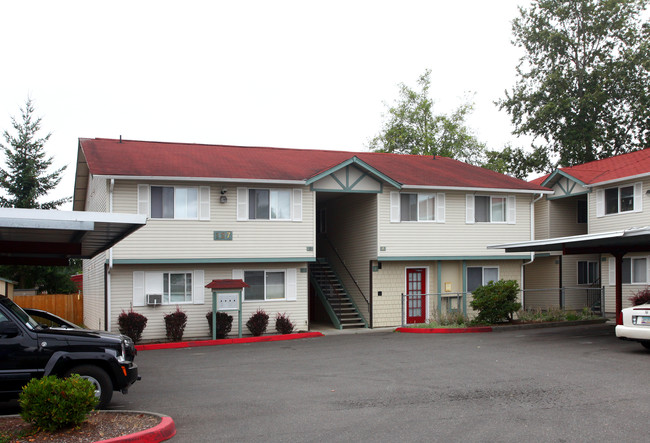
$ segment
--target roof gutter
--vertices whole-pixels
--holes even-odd
[[[497,192],[514,194],[512,193],[527,194],[542,194],[542,196],[546,194],[553,194],[554,190],[524,189],[498,188],[465,187],[443,186],[404,185],[402,186],[403,189],[415,189],[438,190],[466,191],[475,192]]]
[[[112,180],[118,179],[121,180],[157,181],[179,181],[202,182],[231,183],[257,183],[299,185],[306,186],[306,180],[288,180],[266,179],[247,179],[234,177],[232,178],[206,177],[191,177],[169,176],[139,176],[117,175],[95,175],[95,177]]]

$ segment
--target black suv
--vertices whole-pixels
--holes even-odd
[[[0,401],[18,397],[23,386],[31,379],[51,375],[66,377],[75,373],[91,381],[96,387],[95,393],[99,400],[98,408],[105,408],[111,400],[113,391],[120,391],[125,394],[133,383],[139,379],[137,365],[133,363],[136,352],[132,339],[123,335],[79,328],[49,327],[38,323],[10,299],[0,296]]]

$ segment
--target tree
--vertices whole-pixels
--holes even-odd
[[[513,148],[508,145],[501,151],[497,151],[487,150],[485,153],[486,159],[482,167],[504,174],[510,175],[520,179],[525,180],[532,174],[538,172],[550,173],[553,169],[547,150],[542,147],[533,147],[533,152],[530,153],[521,148]]]
[[[371,151],[405,154],[428,155],[439,155],[453,158],[473,164],[478,164],[481,160],[485,145],[477,140],[465,124],[466,117],[472,110],[473,104],[467,102],[461,105],[449,115],[433,115],[433,102],[428,96],[430,84],[430,69],[417,79],[420,90],[416,91],[403,84],[399,84],[399,98],[393,106],[388,106],[387,118],[380,133],[369,141],[369,147]]]
[[[534,0],[529,9],[519,8],[520,16],[513,21],[514,44],[526,50],[517,68],[517,83],[497,105],[509,113],[515,128],[514,134],[527,134],[544,140],[544,147],[560,166],[575,165],[647,147],[650,141],[650,25],[640,18],[649,0]]]
[[[38,199],[56,187],[62,179],[62,174],[67,165],[50,173],[46,172],[52,163],[52,157],[46,157],[44,146],[50,137],[51,133],[42,138],[38,138],[37,134],[40,129],[41,118],[33,118],[34,109],[31,99],[27,99],[25,107],[21,109],[22,121],[17,121],[13,116],[11,120],[16,136],[11,135],[7,130],[3,134],[7,145],[0,145],[5,154],[7,168],[0,171],[0,187],[6,192],[7,196],[0,196],[0,207],[54,209],[71,200],[69,197],[39,204]]]

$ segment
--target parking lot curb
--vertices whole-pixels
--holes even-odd
[[[158,343],[135,345],[138,351],[166,349],[174,349],[195,347],[208,346],[216,346],[234,344],[248,343],[267,342],[293,340],[307,338],[321,337],[324,335],[320,332],[308,332],[302,333],[263,336],[257,337],[247,337],[226,339],[208,340],[201,340],[178,342]]]
[[[464,333],[479,333],[492,332],[492,327],[480,327],[458,328],[418,328],[400,327],[395,329],[396,332],[407,333],[414,333],[437,334]]]
[[[156,416],[161,418],[161,422],[157,425],[151,428],[131,434],[103,440],[96,441],[95,443],[133,443],[137,442],[152,443],[158,443],[172,438],[176,433],[175,424],[172,418],[166,415],[149,412],[137,411],[118,411],[125,413],[138,413]],[[105,411],[110,413],[119,412],[117,411]]]

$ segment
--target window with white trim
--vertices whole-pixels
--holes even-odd
[[[444,223],[445,219],[445,193],[406,193],[390,192],[390,222],[431,222]]]
[[[244,291],[244,301],[259,301],[278,300],[285,299],[285,270],[244,270],[244,282],[250,285]]]
[[[191,303],[196,304],[203,304],[206,292],[204,278],[204,270],[172,270],[150,271],[133,271],[133,306],[147,306],[148,295],[160,295],[162,300],[162,305],[185,304]]]
[[[170,273],[163,273],[163,304],[187,303],[192,301],[192,272],[174,273],[168,272]]]
[[[150,197],[151,206],[151,218],[184,219],[198,219],[198,188],[193,187],[150,186],[151,198]]]
[[[495,282],[499,280],[499,267],[467,267],[466,274],[467,291],[472,292],[479,287],[487,284],[491,281]]]
[[[622,284],[644,284],[648,281],[647,276],[647,258],[643,257],[641,258],[623,258],[622,263]]]
[[[237,188],[237,221],[254,220],[300,221],[302,221],[302,189],[285,189]]]
[[[516,196],[512,195],[482,195],[466,194],[466,223],[472,224],[477,223],[501,223],[516,224]]]
[[[634,186],[625,186],[623,187],[609,188],[605,190],[605,214],[611,214],[634,211]]]
[[[598,262],[594,261],[577,261],[578,273],[578,285],[592,284],[596,283],[598,279]]]

